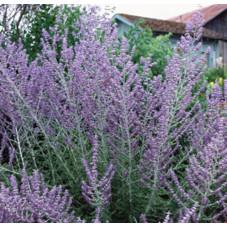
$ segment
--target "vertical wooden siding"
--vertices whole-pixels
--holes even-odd
[[[223,57],[223,63],[226,64],[227,64],[227,42],[225,41],[219,41],[219,56]]]

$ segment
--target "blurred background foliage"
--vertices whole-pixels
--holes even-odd
[[[58,26],[58,31],[62,31],[62,34],[68,28],[68,44],[73,46],[74,40],[72,33],[75,29],[72,27],[78,19],[82,11],[86,11],[78,6],[62,5],[43,4],[39,5],[18,5],[18,7],[13,7],[13,5],[0,5],[0,14],[4,19],[0,24],[1,29],[0,32],[3,32],[9,35],[12,42],[17,42],[20,38],[29,57],[30,62],[36,58],[37,54],[41,53],[42,46],[40,42],[41,40],[43,29],[44,29],[49,33],[51,28]],[[8,12],[11,6],[11,11],[15,12],[10,14],[6,12]],[[13,18],[11,14],[15,15]]]
[[[165,68],[167,64],[166,55],[172,56],[173,54],[173,46],[171,42],[170,41],[171,33],[170,33],[166,35],[160,35],[156,37],[153,34],[151,29],[149,28],[141,29],[141,26],[146,22],[142,19],[134,23],[134,27],[130,27],[130,28],[129,32],[124,34],[124,35],[127,39],[129,44],[129,51],[131,52],[134,46],[135,48],[135,52],[133,56],[133,62],[138,64],[139,66],[139,72],[142,72],[142,65],[140,62],[140,58],[143,57],[145,58],[152,54],[152,62],[156,62],[158,64],[152,68],[150,74],[151,77],[156,76],[161,74],[161,75],[165,76],[164,71]]]

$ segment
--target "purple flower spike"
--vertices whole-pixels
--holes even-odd
[[[115,173],[115,169],[113,165],[114,164],[110,164],[106,171],[104,175],[100,180],[98,177],[98,172],[97,168],[98,162],[98,137],[94,135],[93,144],[92,157],[92,161],[89,166],[87,162],[87,161],[83,159],[82,160],[86,173],[89,183],[87,184],[84,180],[82,183],[82,194],[85,200],[92,206],[96,207],[99,215],[101,212],[101,206],[105,206],[109,203],[111,196],[111,181],[113,178]],[[100,215],[96,216],[99,217]]]
[[[16,223],[20,222],[25,223],[32,223],[57,222],[55,223],[64,222],[72,222],[74,219],[74,212],[68,212],[72,202],[70,198],[68,198],[68,192],[66,191],[63,193],[61,186],[48,190],[44,184],[42,175],[35,171],[32,176],[28,177],[26,173],[26,169],[24,167],[22,174],[21,185],[19,187],[15,176],[11,176],[11,185],[12,189],[6,188],[2,183],[0,191],[0,222]]]

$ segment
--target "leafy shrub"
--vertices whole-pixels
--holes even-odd
[[[218,78],[222,78],[222,80],[227,79],[227,72],[225,68],[226,67],[220,67],[216,68],[212,68],[207,70],[204,74],[205,78],[207,79],[208,83],[213,82],[215,82],[217,80],[221,80]]]
[[[133,62],[139,65],[139,73],[143,72],[142,66],[143,66],[140,61],[141,57],[146,58],[150,56],[148,55],[152,55],[152,61],[156,62],[157,63],[150,71],[150,76],[152,77],[156,76],[160,74],[164,76],[165,76],[164,70],[167,65],[167,61],[165,57],[168,56],[172,56],[173,54],[173,46],[171,42],[170,41],[171,33],[170,33],[166,35],[160,35],[156,37],[154,37],[152,32],[150,28],[146,28],[142,30],[139,28],[146,22],[143,20],[142,20],[134,22],[134,27],[130,27],[130,28],[129,32],[124,34],[124,35],[127,39],[129,44],[129,51],[132,51],[133,47],[135,50],[133,53]]]
[[[204,73],[203,77],[199,83],[198,84],[196,90],[200,89],[198,88],[202,86],[203,86],[204,83],[206,83],[206,86],[203,92],[202,91],[198,98],[204,110],[206,109],[206,92],[208,92],[210,93],[216,83],[220,85],[222,89],[222,92],[224,92],[224,80],[227,79],[227,75],[225,67],[221,66],[217,67],[219,68],[208,68]]]

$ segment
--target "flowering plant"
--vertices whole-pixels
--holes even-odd
[[[187,22],[186,33],[177,44],[172,57],[168,57],[164,75],[156,75],[150,79],[150,71],[157,63],[152,61],[152,53],[146,58],[140,58],[140,73],[132,58],[135,48],[129,53],[129,44],[124,36],[120,42],[117,38],[117,24],[112,22],[107,13],[100,15],[98,7],[89,7],[80,16],[72,28],[73,41],[68,42],[68,30],[60,31],[57,25],[48,32],[43,28],[42,50],[35,60],[30,62],[21,42],[15,43],[2,33],[0,37],[0,178],[2,185],[0,194],[1,222],[133,222],[140,219],[144,222],[215,222],[224,222],[227,217],[226,200],[227,184],[226,165],[227,155],[227,104],[220,107],[220,103],[227,103],[227,81],[223,79],[223,88],[216,83],[212,90],[205,94],[206,107],[202,108],[198,96],[205,90],[206,82],[198,87],[205,70],[206,56],[200,54],[203,19],[199,12],[193,17],[194,22]],[[21,184],[16,183],[20,177]],[[77,215],[76,219],[71,210]]]

